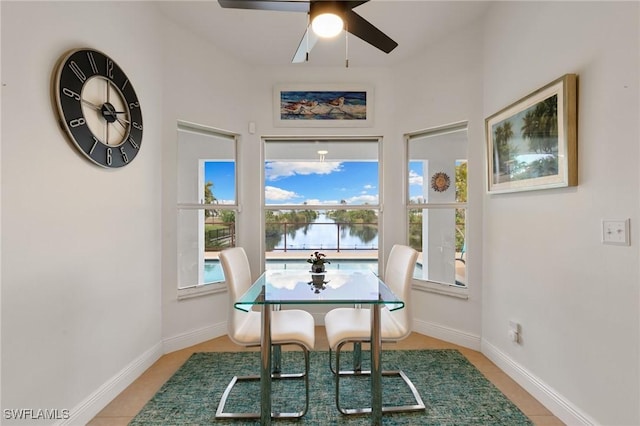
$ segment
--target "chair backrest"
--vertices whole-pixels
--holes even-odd
[[[235,337],[238,330],[247,313],[234,308],[234,304],[248,289],[252,283],[250,266],[245,251],[242,247],[234,247],[222,251],[219,256],[223,270],[228,290],[228,297],[229,303],[227,321],[227,329],[230,339],[236,343],[239,343]]]
[[[415,249],[404,245],[394,245],[388,258],[384,276],[384,281],[389,287],[405,304],[404,309],[392,311],[391,314],[399,326],[403,329],[405,336],[411,332],[413,318],[411,305],[411,284],[418,253]]]

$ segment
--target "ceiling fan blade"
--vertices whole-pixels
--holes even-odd
[[[353,11],[351,10],[345,10],[345,16],[346,28],[348,32],[356,36],[375,47],[389,54],[399,44],[393,40],[369,22]]]
[[[349,0],[351,1],[345,1],[345,6],[347,10],[352,9],[362,4],[366,3],[371,0],[357,0],[359,1],[353,0]]]
[[[307,53],[311,51],[311,50],[318,40],[318,36],[312,31],[311,32],[308,26],[297,49],[292,59],[292,63],[304,63],[307,59]]]
[[[309,12],[310,6],[309,0],[217,0],[221,7],[226,8],[244,9],[265,10],[279,11],[300,12]]]

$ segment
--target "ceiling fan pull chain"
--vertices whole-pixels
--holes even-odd
[[[305,58],[305,62],[309,62],[309,41],[311,24],[310,19],[310,14],[307,14],[307,30],[305,36],[306,34],[306,47]]]
[[[348,48],[348,33],[349,35],[348,29],[348,25],[349,24],[345,23],[345,67],[347,68],[349,67]]]

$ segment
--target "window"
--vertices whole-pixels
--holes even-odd
[[[467,189],[467,126],[465,122],[406,135],[408,148],[407,207],[409,230],[409,244],[420,253],[414,274],[415,279],[437,284],[460,288],[467,287],[466,268],[467,247],[466,242]]]
[[[368,268],[378,272],[378,220],[380,200],[380,183],[379,140],[375,138],[363,139],[338,138],[321,140],[295,139],[265,139],[264,189],[266,268],[310,268],[306,261],[314,251],[323,252],[331,262],[328,267],[332,269],[349,268]]]
[[[235,218],[238,210],[237,189],[236,135],[204,126],[179,121],[177,131],[177,168],[178,224],[177,228],[178,264],[178,282],[179,298],[215,289],[207,285],[224,282],[224,277],[218,259],[218,254],[222,249],[235,246],[236,236]]]

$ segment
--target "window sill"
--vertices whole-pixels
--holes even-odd
[[[227,288],[226,284],[222,282],[213,283],[184,288],[178,289],[177,296],[177,301],[184,300],[219,293],[226,292]]]
[[[431,293],[439,294],[451,297],[467,300],[468,298],[468,287],[461,287],[449,284],[435,282],[431,281],[427,281],[417,280],[414,279],[412,288],[417,290],[426,292]]]

